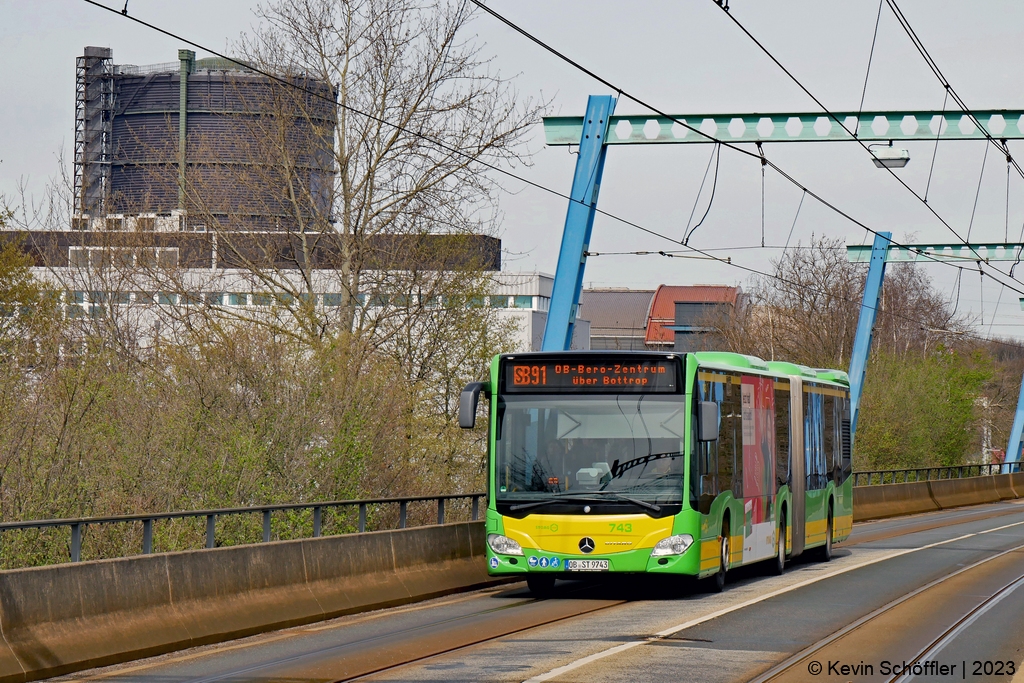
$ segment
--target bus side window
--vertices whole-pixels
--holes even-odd
[[[840,436],[842,467],[842,481],[846,480],[852,472],[852,454],[850,402],[848,396],[839,399],[840,407]]]
[[[790,392],[788,388],[784,389],[776,388],[775,393],[776,448],[776,490],[789,483],[790,465]],[[776,383],[777,388],[782,383]]]
[[[719,441],[718,476],[720,491],[732,490],[736,498],[742,497],[742,472],[738,469],[742,466],[741,433],[742,427],[740,385],[732,383],[732,376],[728,375],[723,378],[727,381],[722,385],[721,415]]]
[[[696,402],[701,400],[706,401],[717,401],[721,406],[722,392],[722,384],[708,381],[697,381],[698,390],[695,394],[693,428],[691,432],[693,460],[696,471],[695,481],[697,502],[695,507],[703,514],[708,514],[714,499],[721,490],[718,473],[720,441],[704,442],[696,441]]]
[[[732,389],[732,402],[730,406],[732,433],[733,478],[731,487],[735,498],[743,499],[743,452],[742,393],[742,381],[739,375],[734,375],[729,385]]]
[[[837,431],[838,421],[835,414],[836,404],[835,396],[825,395],[823,399],[823,452],[826,469],[825,473],[838,485],[840,481],[841,471],[838,447],[839,443]]]
[[[805,384],[803,396],[804,408],[804,430],[806,478],[806,489],[810,491],[825,488],[826,484],[826,467],[824,462],[823,437],[822,428],[823,396],[819,393],[812,393],[809,385]]]

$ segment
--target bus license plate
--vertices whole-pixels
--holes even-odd
[[[609,561],[605,559],[603,560],[567,560],[565,564],[567,571],[609,571]]]

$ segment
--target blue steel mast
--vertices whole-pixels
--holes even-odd
[[[1022,445],[1021,441],[1024,434],[1024,379],[1023,379],[1014,421],[1011,430],[1010,438],[1007,447],[1004,460],[1005,465],[1002,469],[1002,473],[1011,473],[1019,470],[1021,459],[1022,449]]]
[[[851,412],[851,439],[855,437],[859,408],[859,402],[862,394],[868,358],[870,352],[873,330],[880,305],[887,253],[891,238],[891,232],[878,232],[874,239],[857,328],[851,355],[849,374],[850,382]]]
[[[541,349],[547,351],[570,350],[571,341],[583,282],[587,251],[593,226],[606,153],[605,143],[610,117],[614,111],[616,100],[610,96],[590,96],[580,138],[578,155],[554,282],[550,306]]]

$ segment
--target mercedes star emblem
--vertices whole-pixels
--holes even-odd
[[[594,540],[588,537],[583,537],[579,542],[579,548],[583,553],[588,554],[592,552],[595,548],[595,544]]]

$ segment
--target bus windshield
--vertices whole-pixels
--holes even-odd
[[[561,395],[505,395],[499,400],[495,466],[495,494],[497,502],[529,504],[547,500],[591,499],[630,500],[650,504],[680,504],[683,488],[685,427],[683,395],[662,396],[647,394]]]

